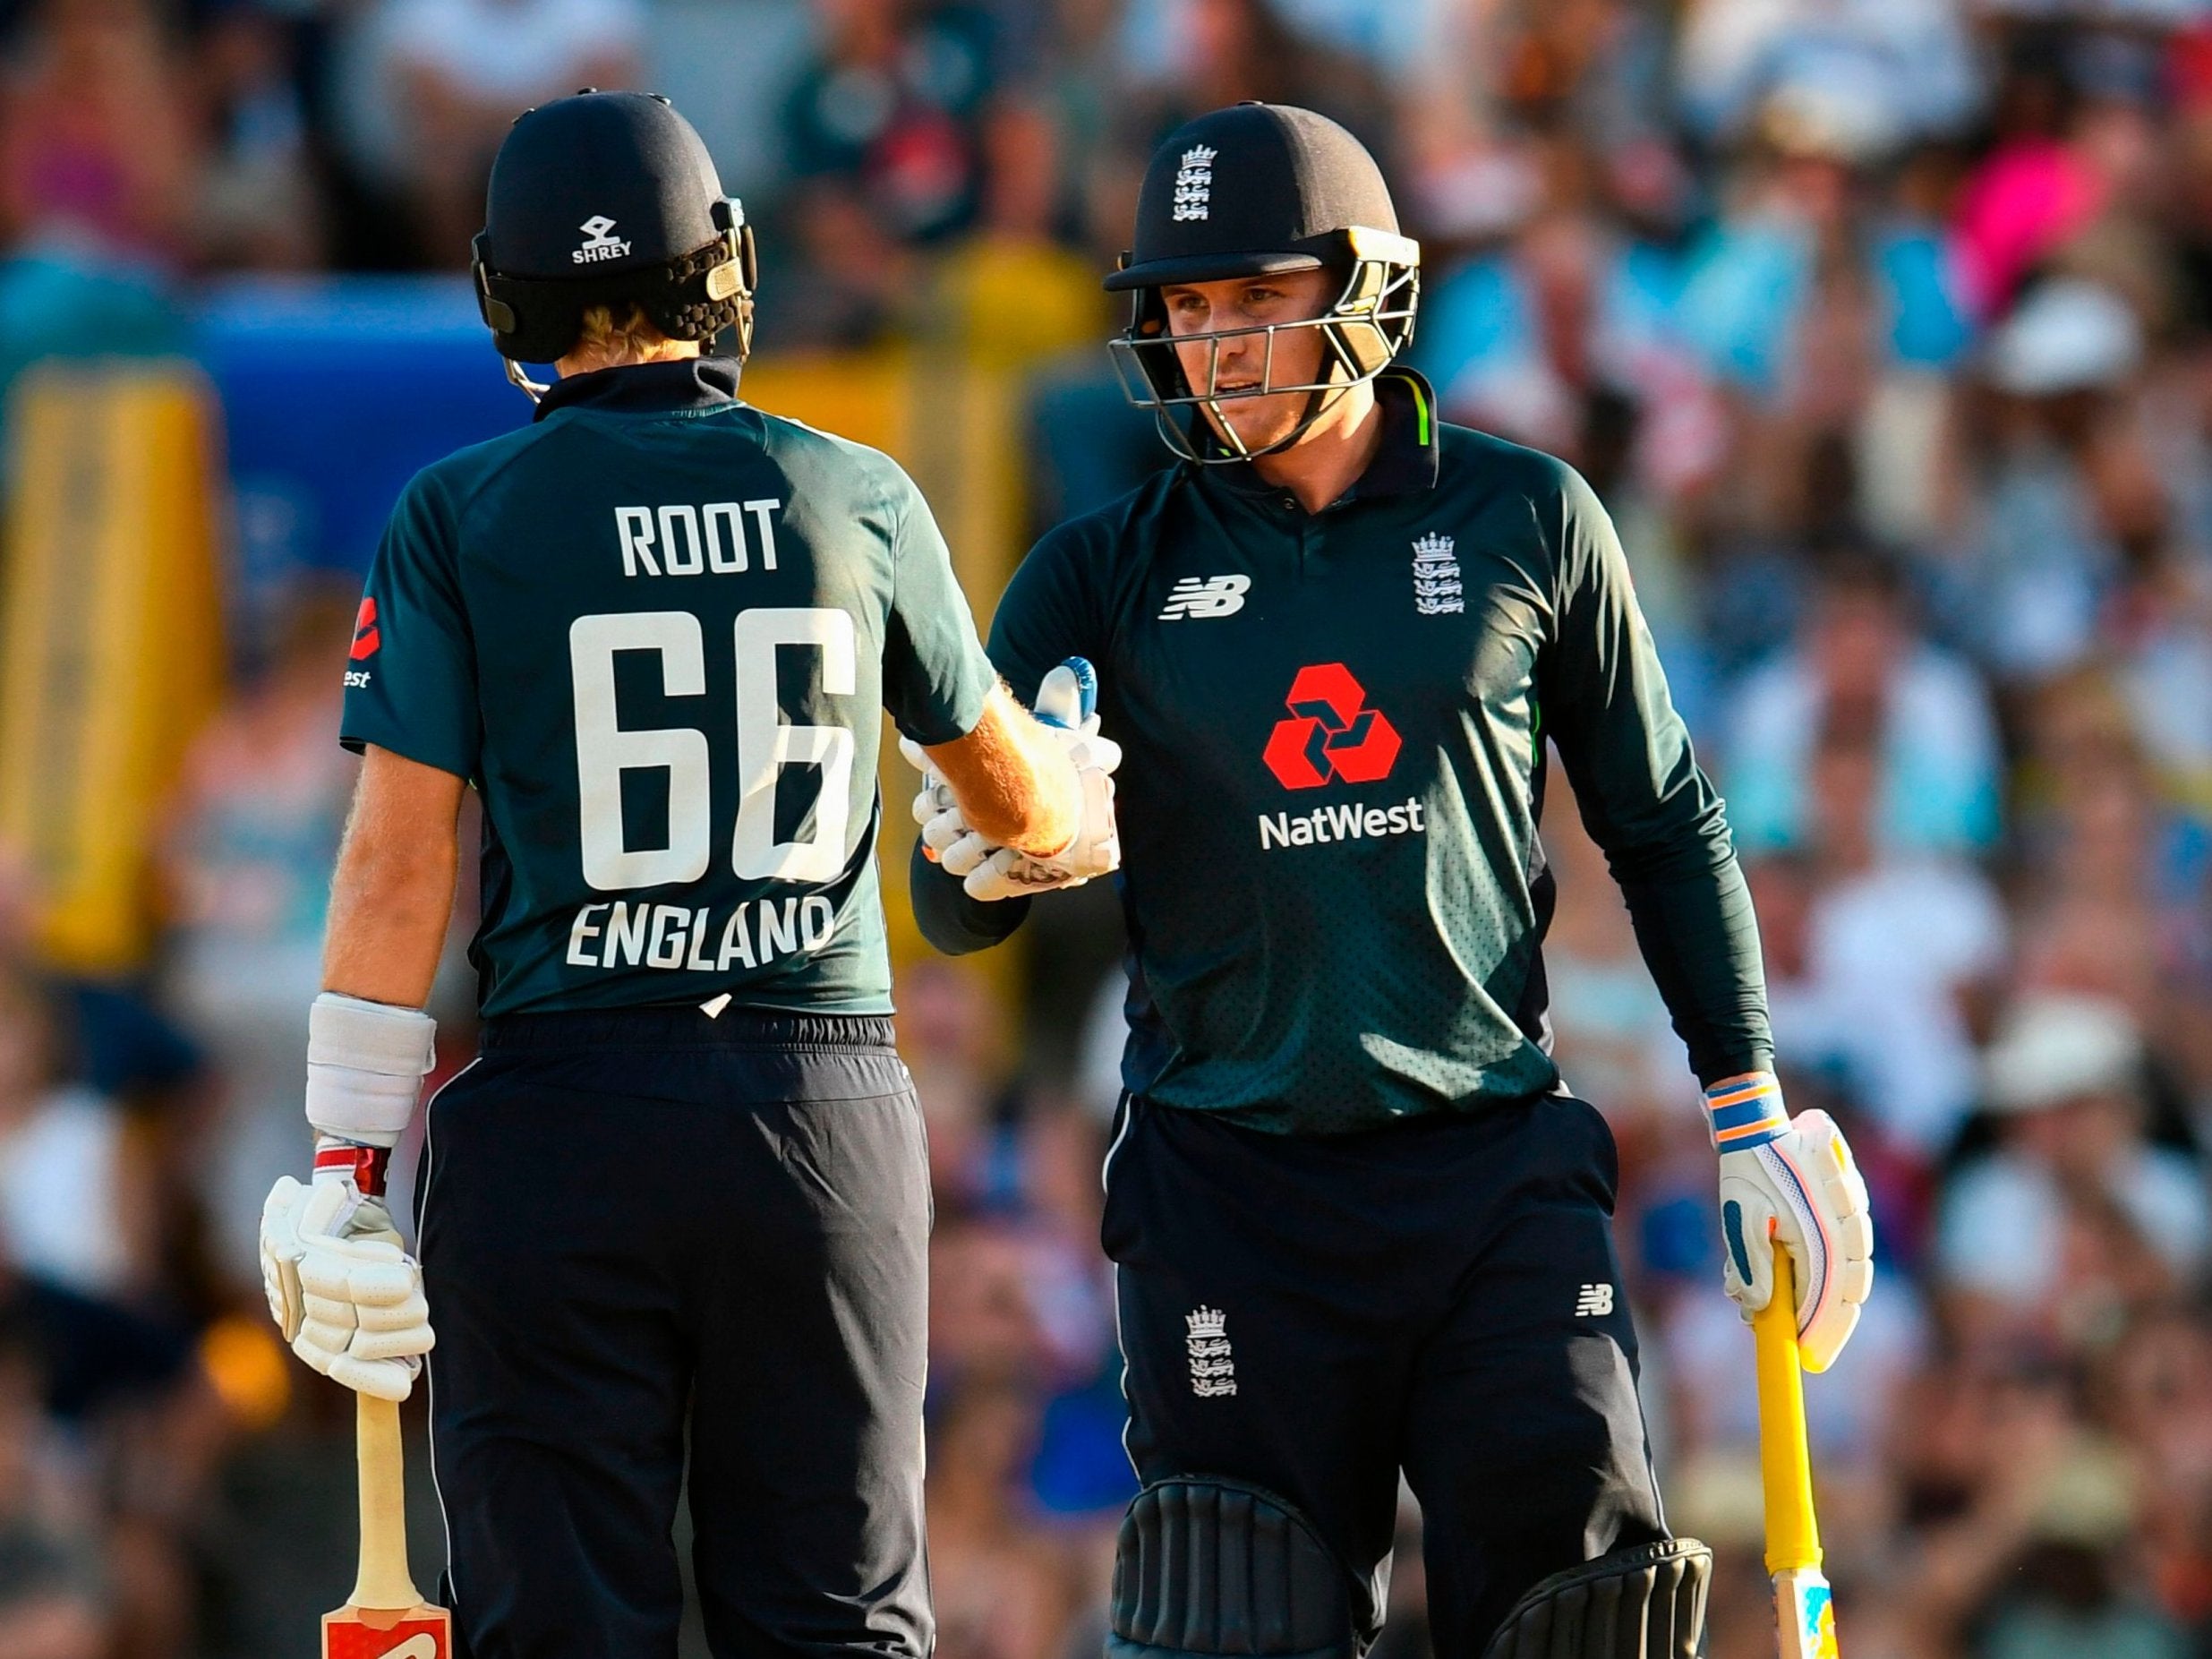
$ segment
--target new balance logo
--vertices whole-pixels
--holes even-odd
[[[1184,151],[1176,176],[1172,217],[1174,221],[1201,221],[1208,219],[1213,163],[1218,154],[1213,148],[1201,145]]]
[[[571,253],[572,262],[582,263],[603,261],[626,256],[631,252],[631,242],[616,238],[611,235],[617,221],[602,216],[594,216],[579,227],[587,239]]]
[[[1234,574],[1204,578],[1190,577],[1177,580],[1157,620],[1168,620],[1226,617],[1242,609],[1252,580],[1248,575]]]
[[[1199,1398],[1215,1398],[1236,1395],[1237,1387],[1232,1347],[1226,1335],[1226,1315],[1221,1310],[1201,1306],[1186,1314],[1186,1342],[1192,1390]]]
[[[1418,614],[1428,615],[1464,612],[1465,606],[1460,569],[1455,555],[1455,538],[1432,532],[1413,542],[1413,590]]]
[[[1611,1315],[1615,1306],[1615,1288],[1610,1283],[1583,1284],[1579,1289],[1575,1308],[1575,1315],[1578,1318]]]

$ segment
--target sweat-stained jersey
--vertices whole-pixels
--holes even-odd
[[[741,404],[734,363],[698,360],[619,368],[560,381],[526,430],[461,451],[418,474],[400,498],[370,573],[347,672],[342,736],[472,780],[484,802],[481,923],[472,947],[484,1014],[702,1001],[727,993],[737,1005],[818,1012],[888,1013],[890,976],[875,857],[880,708],[919,742],[948,743],[972,730],[994,679],[938,530],[916,487],[886,456]]]
[[[1328,1133],[1554,1090],[1541,945],[1553,901],[1538,836],[1549,737],[1629,904],[1644,953],[1700,1075],[1712,1079],[1772,1064],[1755,928],[1718,799],[1693,760],[1607,516],[1580,475],[1555,458],[1433,419],[1426,384],[1396,370],[1377,382],[1385,427],[1377,459],[1343,499],[1313,516],[1246,465],[1174,466],[1108,507],[1056,528],[1031,552],[998,605],[990,649],[995,666],[1024,699],[1063,657],[1087,655],[1099,671],[1102,728],[1124,751],[1116,780],[1132,978],[1124,1083],[1159,1104],[1217,1111],[1260,1129]],[[914,901],[926,934],[944,950],[978,949],[1012,933],[1029,901],[980,904],[918,857]]]

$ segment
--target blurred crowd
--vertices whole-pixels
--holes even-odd
[[[1343,119],[1382,157],[1426,269],[1414,357],[1454,418],[1567,456],[1613,511],[1679,703],[1724,793],[1759,907],[1787,1092],[1845,1124],[1875,1195],[1879,1289],[1847,1355],[1808,1389],[1832,1572],[1854,1659],[2174,1659],[2212,1653],[2212,6],[2182,0],[4,0],[0,22],[0,377],[59,316],[108,344],[222,273],[463,269],[491,150],[517,107],[586,84],[668,90],[701,126],[764,235],[763,352],[922,345],[1018,376],[1027,396],[1030,517],[1041,524],[1124,489],[1157,455],[1109,378],[1097,277],[1123,244],[1145,154],[1185,115],[1248,97],[1309,104]],[[251,1247],[260,1193],[303,1155],[298,1080],[328,877],[354,766],[331,740],[351,588],[303,572],[276,625],[243,640],[234,702],[193,747],[156,862],[167,928],[155,971],[132,985],[75,982],[37,959],[28,874],[0,859],[0,1659],[294,1654],[346,1576],[346,1414],[262,1337]],[[1088,889],[1041,914],[1015,971],[925,960],[902,973],[901,1036],[928,1115],[936,1192],[929,1517],[944,1659],[1046,1659],[1096,1651],[1115,1523],[1130,1490],[1097,1190],[1121,1030],[1111,897]],[[1566,1076],[1612,1121],[1624,1159],[1619,1235],[1644,1336],[1647,1402],[1676,1526],[1719,1545],[1715,1659],[1769,1653],[1747,1341],[1721,1292],[1712,1165],[1693,1087],[1599,855],[1561,794],[1544,832],[1562,891],[1548,957]],[[1417,1515],[1407,1508],[1388,1654],[1423,1653]],[[469,985],[457,971],[440,996],[449,1065],[467,1053]]]

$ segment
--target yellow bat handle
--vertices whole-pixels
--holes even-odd
[[[1821,1567],[1823,1556],[1814,1504],[1803,1402],[1801,1364],[1797,1336],[1794,1286],[1789,1258],[1783,1248],[1774,1247],[1774,1290],[1767,1307],[1753,1316],[1760,1425],[1760,1450],[1765,1517],[1765,1563],[1770,1573]]]

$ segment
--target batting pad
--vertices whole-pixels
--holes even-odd
[[[1709,1548],[1694,1539],[1675,1539],[1610,1554],[1541,1581],[1519,1600],[1485,1650],[1483,1659],[1700,1659],[1712,1559]]]

